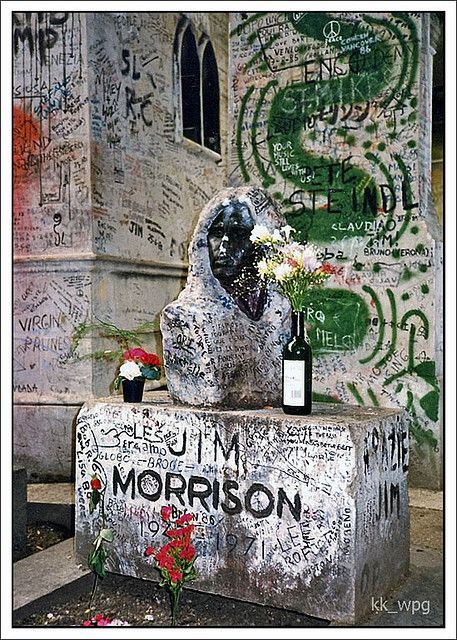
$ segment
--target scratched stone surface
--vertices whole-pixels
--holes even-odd
[[[82,359],[89,352],[113,348],[113,342],[86,337],[75,355],[70,353],[70,338],[77,324],[96,317],[129,329],[156,318],[164,306],[176,298],[184,283],[187,264],[187,248],[195,221],[203,205],[225,184],[227,150],[227,13],[193,13],[189,19],[199,42],[203,34],[212,40],[219,71],[222,148],[221,157],[181,138],[178,115],[180,105],[173,61],[182,15],[176,12],[17,12],[13,14],[12,28],[13,50],[13,248],[14,252],[13,337],[15,426],[20,434],[14,441],[15,462],[26,467],[31,477],[45,481],[72,478],[71,426],[82,402],[91,397],[107,396],[118,364]],[[142,336],[144,348],[161,354],[161,338],[158,330]],[[56,424],[52,438],[48,438],[48,425]]]
[[[168,389],[176,402],[200,406],[222,406],[230,408],[261,407],[267,404],[279,406],[281,399],[281,360],[283,346],[290,332],[290,307],[286,299],[273,289],[269,289],[267,301],[260,319],[252,320],[239,307],[235,300],[223,287],[212,271],[208,247],[208,231],[217,216],[220,206],[228,202],[242,203],[248,206],[254,223],[267,225],[271,229],[284,225],[284,220],[268,195],[256,186],[223,190],[204,207],[194,232],[189,251],[189,273],[185,289],[180,294],[177,300],[165,307],[161,316],[164,360]]]
[[[103,484],[106,524],[115,533],[107,570],[154,581],[159,576],[143,554],[148,544],[158,548],[166,541],[160,521],[160,508],[167,504],[173,505],[173,517],[188,511],[194,513],[198,576],[195,589],[294,610],[325,619],[353,623],[370,609],[372,596],[378,598],[401,581],[409,565],[409,528],[407,482],[408,456],[408,429],[404,414],[393,409],[363,408],[347,405],[316,404],[314,414],[302,418],[286,416],[279,410],[250,410],[226,411],[174,406],[165,392],[147,393],[143,403],[131,405],[109,399],[85,403],[78,417],[76,440],[76,550],[81,561],[85,561],[100,522],[97,512],[90,516],[88,508],[91,474],[98,473]]]
[[[314,358],[314,389],[321,395],[359,404],[404,407],[411,415],[412,459],[411,477],[424,486],[440,486],[440,389],[442,374],[442,232],[431,194],[431,131],[432,49],[430,45],[430,14],[415,12],[259,12],[230,14],[230,132],[232,148],[229,183],[234,186],[255,182],[265,188],[282,206],[289,223],[319,247],[321,257],[333,264],[337,272],[323,290],[310,295],[306,312]]]

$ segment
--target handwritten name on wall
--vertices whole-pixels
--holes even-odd
[[[13,390],[16,399],[27,402],[41,400],[67,402],[78,399],[83,391],[84,381],[90,380],[90,367],[87,361],[74,361],[71,350],[71,332],[81,322],[87,319],[89,311],[92,279],[90,275],[78,272],[31,273],[26,271],[19,271],[16,277],[16,288],[13,309],[13,324],[14,328],[13,349],[14,373]],[[78,389],[74,384],[75,379],[79,380]]]
[[[179,15],[143,12],[136,14],[96,14],[88,16],[89,60],[89,83],[92,88],[90,101],[91,113],[91,136],[94,142],[94,155],[95,243],[98,252],[137,258],[182,263],[187,262],[187,247],[198,213],[224,182],[224,165],[219,165],[196,145],[192,152],[180,142],[175,119],[176,91],[179,84],[173,74],[173,46]],[[224,21],[201,15],[205,33],[216,43],[224,38]],[[220,73],[225,73],[226,59],[219,57]]]
[[[59,254],[85,248],[89,243],[90,220],[87,214],[90,179],[88,156],[89,142],[86,135],[86,126],[89,121],[87,87],[84,54],[84,30],[80,13],[28,12],[13,14],[13,187],[14,209],[14,250],[16,255],[46,254]]]
[[[420,14],[295,12],[231,14],[231,99],[233,103],[231,173],[232,183],[259,182],[282,204],[289,223],[301,232],[303,238],[319,245],[322,258],[335,266],[335,275],[324,291],[310,294],[307,312],[312,346],[318,357],[315,368],[316,389],[328,399],[378,406],[385,404],[406,407],[411,414],[413,438],[434,448],[438,442],[439,384],[435,371],[436,349],[433,327],[435,320],[435,275],[441,268],[434,241],[426,225],[433,216],[427,208],[427,198],[420,197],[420,171],[427,172],[429,152],[424,146],[424,124],[432,115],[425,110],[420,78],[427,61],[421,51],[423,23]]]

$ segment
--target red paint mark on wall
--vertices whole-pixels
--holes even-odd
[[[13,106],[13,214],[15,218],[28,205],[38,198],[38,191],[40,140],[39,122],[29,113],[21,107]]]

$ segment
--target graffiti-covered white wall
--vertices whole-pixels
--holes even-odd
[[[319,246],[322,258],[334,265],[335,273],[325,290],[310,292],[307,314],[315,360],[314,381],[318,399],[376,406],[405,406],[411,417],[412,449],[411,481],[437,488],[441,481],[440,448],[441,305],[440,300],[441,260],[440,229],[430,196],[431,64],[429,14],[389,13],[258,12],[230,14],[230,124],[232,151],[229,172],[231,184],[257,183],[269,189],[303,239]]]
[[[155,319],[162,308],[179,294],[187,267],[187,244],[200,209],[226,182],[227,51],[228,14],[193,13],[187,16],[197,42],[211,40],[218,66],[220,97],[221,154],[214,153],[181,137],[177,117],[180,108],[176,78],[176,37],[184,16],[176,13],[109,13],[35,12],[13,14],[14,182],[14,461],[27,467],[30,478],[67,479],[71,476],[73,421],[83,400],[108,395],[116,365],[70,356],[70,339],[76,325],[95,316],[127,328]],[[160,337],[158,333],[145,336],[146,346],[160,353]],[[100,347],[96,340],[83,342],[81,353]]]
[[[159,311],[180,292],[185,273],[187,246],[198,212],[222,186],[250,183],[265,187],[282,206],[291,225],[321,249],[322,256],[335,267],[335,275],[324,291],[311,294],[307,311],[314,354],[316,399],[407,407],[411,417],[411,482],[438,487],[441,473],[440,398],[442,336],[440,226],[433,207],[430,188],[431,58],[429,15],[425,13],[242,13],[226,14],[32,12],[13,14],[14,198],[14,344],[15,460],[28,467],[31,477],[67,478],[71,473],[72,422],[83,399],[107,395],[114,366],[70,357],[70,337],[77,324],[94,316],[130,327],[156,318]],[[182,21],[188,20],[200,49],[209,37],[213,46],[219,72],[221,154],[212,152],[181,136],[179,85],[175,80]],[[145,336],[148,347],[160,352],[159,334]],[[99,346],[88,341],[82,351]]]

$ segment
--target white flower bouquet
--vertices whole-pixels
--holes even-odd
[[[261,278],[272,281],[277,284],[282,294],[288,298],[294,311],[304,311],[306,293],[310,288],[322,285],[334,272],[334,268],[330,264],[320,262],[317,257],[317,248],[312,245],[300,243],[294,239],[295,230],[289,225],[271,231],[265,225],[255,225],[251,233],[250,239],[255,245],[263,248],[264,257],[257,264],[257,271]]]
[[[122,380],[147,379],[156,380],[160,378],[161,362],[157,355],[148,353],[140,348],[136,348],[128,350],[124,354],[124,363],[120,366],[118,375],[113,386],[118,389]]]

